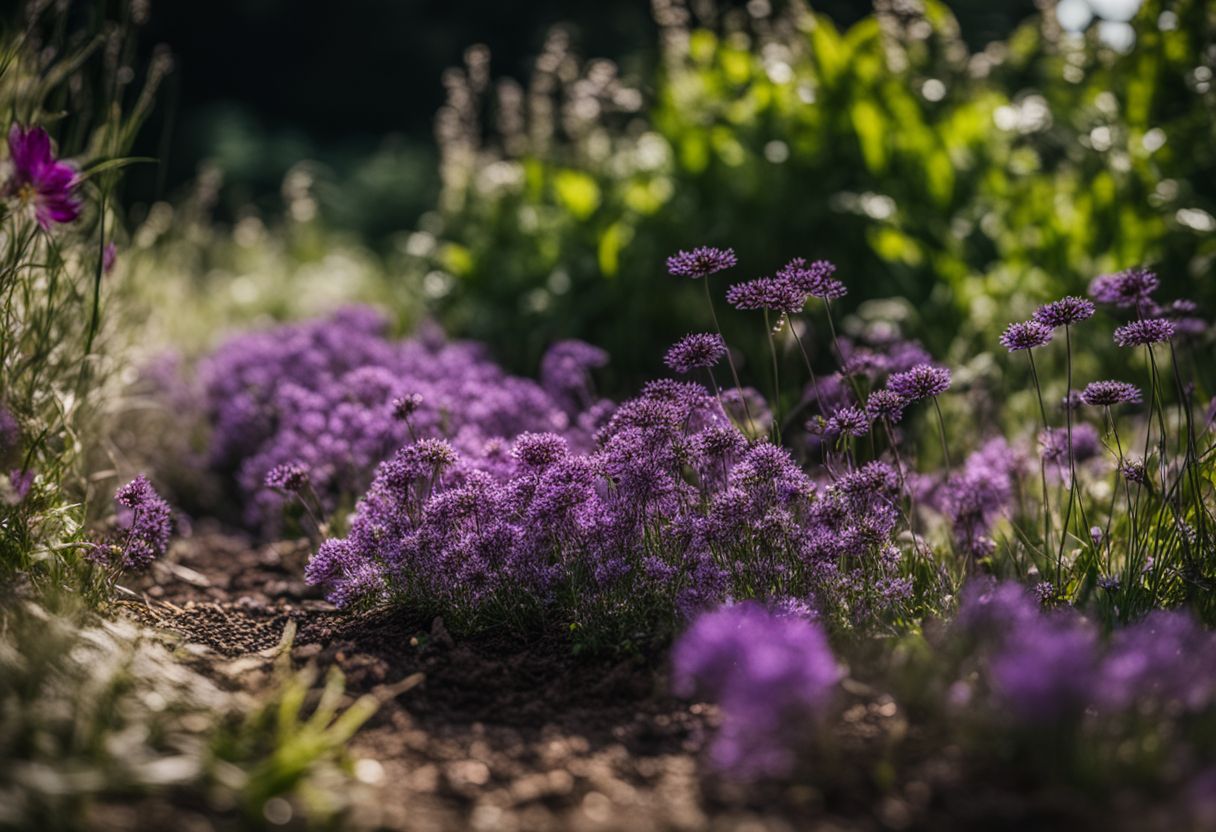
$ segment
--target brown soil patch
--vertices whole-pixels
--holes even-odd
[[[522,643],[495,635],[456,642],[441,624],[388,614],[355,617],[339,614],[301,581],[308,548],[288,541],[258,547],[238,536],[205,530],[175,546],[169,557],[133,587],[146,600],[123,604],[139,620],[171,630],[224,658],[268,650],[278,645],[289,620],[296,624],[292,661],[341,668],[352,696],[375,691],[386,701],[350,744],[360,774],[378,787],[376,805],[359,806],[357,821],[379,827],[406,830],[703,830],[1058,829],[1123,828],[1125,824],[1100,823],[1065,800],[1020,795],[967,782],[957,748],[923,748],[891,701],[855,685],[834,734],[835,753],[794,787],[744,786],[711,776],[700,760],[719,718],[714,707],[669,697],[662,655],[612,660],[577,660],[559,639]]]

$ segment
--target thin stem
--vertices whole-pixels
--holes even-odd
[[[781,444],[780,393],[779,371],[777,354],[768,310],[764,309],[763,315],[767,339],[769,344],[772,363],[773,383],[773,399],[772,403],[773,417],[773,427],[776,438],[776,444]]]
[[[1049,557],[1048,550],[1052,536],[1051,531],[1051,512],[1046,474],[1046,463],[1043,455],[1040,451],[1040,474],[1042,493],[1042,501],[1044,520],[1044,533],[1043,540],[1044,554]],[[1042,427],[1045,439],[1048,428],[1046,410],[1043,400],[1041,387],[1037,370],[1033,357],[1033,350],[1026,350],[1028,361],[1030,366],[1040,412]]]
[[[728,345],[726,355],[734,385],[745,412],[751,434],[755,434],[756,426],[746,397],[744,393],[733,357]],[[716,312],[709,286],[708,279],[702,279],[706,299],[715,328],[720,337],[726,343]]]

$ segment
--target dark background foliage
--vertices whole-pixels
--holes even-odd
[[[133,206],[171,195],[196,175],[200,161],[213,158],[225,175],[228,208],[254,202],[273,208],[285,171],[302,158],[315,159],[340,178],[376,151],[392,154],[411,168],[407,176],[397,164],[391,192],[372,209],[343,218],[370,239],[411,226],[418,214],[432,204],[436,187],[431,121],[443,101],[442,72],[460,63],[467,47],[481,42],[490,48],[495,74],[525,78],[550,26],[569,26],[580,54],[613,58],[629,73],[644,77],[656,58],[657,33],[648,0],[601,3],[568,3],[555,0],[504,3],[485,0],[214,0],[179,0],[153,3],[143,39],[146,49],[167,43],[176,62],[159,109],[143,133],[137,152],[161,159],[158,168],[133,171],[126,196]],[[952,4],[966,40],[975,48],[1006,35],[1035,8],[1032,0],[959,0]],[[845,27],[870,12],[870,3],[855,0],[823,0],[812,5]],[[747,5],[739,0],[723,0],[721,9]]]

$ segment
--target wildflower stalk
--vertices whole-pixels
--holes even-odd
[[[1046,464],[1043,454],[1039,453],[1039,458],[1044,524],[1043,546],[1046,552],[1052,538],[1051,527],[1051,513],[1046,473]],[[1045,435],[1048,429],[1047,415],[1036,365],[1033,358],[1033,350],[1028,348],[1026,352],[1031,371],[1041,418],[1042,429]],[[1057,564],[1057,581],[1063,564],[1058,559]]]
[[[773,336],[773,327],[770,322],[768,310],[764,308],[763,315],[765,328],[771,356],[773,379],[773,427],[775,435],[776,444],[781,444],[780,392],[779,367],[777,353]]]
[[[748,402],[743,390],[738,372],[728,345],[726,353],[726,357],[736,391],[743,405],[749,428],[749,433],[754,435],[756,430],[755,422],[752,416]],[[702,280],[706,299],[716,331],[726,344],[724,335],[718,319],[709,286],[708,280]]]
[[[1180,403],[1186,426],[1185,470],[1191,485],[1196,517],[1199,527],[1201,552],[1206,550],[1208,534],[1207,529],[1207,511],[1202,500],[1202,486],[1199,476],[1199,464],[1192,410],[1191,398],[1183,382],[1178,365],[1178,357],[1171,339],[1169,343],[1172,373],[1177,387]]]
[[[1070,478],[1069,498],[1062,526],[1060,545],[1056,561],[1062,564],[1063,554],[1071,521],[1074,501],[1076,502],[1083,528],[1088,531],[1089,525],[1081,496],[1073,447],[1073,425],[1072,386],[1073,380],[1071,346],[1071,327],[1065,324],[1064,328],[1066,345],[1066,395],[1065,400],[1066,422],[1066,439]],[[1089,541],[1091,550],[1095,547],[1089,535],[1084,533],[1077,536],[1084,541]]]

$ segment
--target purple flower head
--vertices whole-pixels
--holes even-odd
[[[535,468],[544,468],[563,459],[568,454],[567,439],[557,434],[524,432],[517,437],[512,452],[513,457],[525,465]]]
[[[1117,404],[1132,403],[1139,403],[1141,399],[1141,390],[1131,383],[1107,380],[1089,383],[1081,393],[1081,399],[1086,405],[1098,407],[1109,407]]]
[[[275,466],[266,474],[265,483],[267,487],[281,491],[291,493],[299,492],[309,484],[309,473],[307,467],[297,462],[290,462]]]
[[[834,434],[858,437],[864,436],[870,432],[871,419],[867,411],[857,407],[850,406],[837,409],[828,422],[828,431]]]
[[[673,688],[679,696],[703,695],[720,704],[724,721],[709,753],[716,768],[741,779],[786,774],[794,764],[799,741],[804,739],[796,725],[809,730],[825,715],[841,673],[821,628],[804,617],[782,614],[751,602],[726,607],[701,615],[673,649]]]
[[[1159,284],[1157,276],[1151,271],[1141,268],[1133,268],[1116,274],[1099,276],[1092,280],[1089,287],[1089,294],[1096,301],[1122,307],[1137,307],[1149,303]]]
[[[10,130],[8,144],[13,171],[4,188],[5,196],[18,199],[21,205],[32,209],[37,222],[46,230],[53,223],[70,223],[78,217],[81,204],[74,194],[79,179],[73,167],[54,158],[49,136],[42,127],[27,128],[14,124]]]
[[[898,422],[902,417],[906,402],[901,395],[890,389],[880,389],[870,394],[866,402],[866,410],[872,419],[879,420],[888,420],[892,422]]]
[[[1034,312],[1033,319],[1039,323],[1049,327],[1056,328],[1062,326],[1068,326],[1092,317],[1095,312],[1095,307],[1094,303],[1086,299],[1073,296],[1068,296],[1040,307]]]
[[[796,258],[790,262],[777,273],[777,278],[785,280],[802,293],[828,301],[839,299],[847,295],[847,288],[843,283],[832,276],[836,270],[836,265],[826,260],[816,261],[808,265],[804,259]]]
[[[680,251],[667,259],[667,268],[670,275],[694,278],[704,278],[737,265],[737,257],[732,249],[721,249],[710,247],[699,247],[689,251]]]
[[[562,402],[568,412],[572,413],[586,406],[592,397],[592,386],[591,371],[607,364],[610,358],[605,350],[577,339],[569,339],[556,342],[549,347],[541,361],[540,376],[542,386],[552,396]]]
[[[1011,352],[1027,350],[1042,346],[1050,342],[1052,335],[1051,327],[1035,320],[1013,323],[1009,325],[999,339],[1002,346]]]
[[[947,368],[926,364],[919,364],[906,371],[894,374],[888,379],[887,388],[909,401],[935,397],[946,391],[951,386],[951,373]]]
[[[1122,347],[1135,346],[1144,346],[1167,341],[1174,336],[1176,329],[1174,322],[1160,318],[1152,318],[1133,321],[1116,329],[1114,333],[1114,340],[1117,345]]]
[[[730,287],[726,294],[727,301],[738,310],[765,310],[793,314],[801,311],[806,302],[806,293],[798,289],[788,281],[778,277],[762,277]]]
[[[1143,459],[1128,457],[1120,464],[1119,469],[1121,475],[1129,482],[1141,485],[1148,485],[1148,477],[1145,464]]]
[[[413,393],[395,398],[392,402],[392,410],[394,418],[404,421],[408,420],[410,416],[416,412],[422,407],[423,399],[421,395],[417,393]]]
[[[115,500],[119,507],[118,535],[113,545],[99,548],[93,555],[94,559],[103,558],[108,564],[122,568],[144,568],[167,551],[172,527],[170,506],[154,490],[145,476],[140,475],[116,491]]]
[[[712,368],[726,355],[727,347],[722,337],[716,333],[697,333],[688,335],[676,342],[667,352],[664,360],[666,365],[675,372],[687,373],[699,368]]]
[[[1097,679],[1096,656],[1096,633],[1074,616],[1041,614],[1010,629],[1002,646],[992,658],[989,669],[993,691],[1001,705],[1025,723],[1050,723],[1078,717],[1093,695]]]

